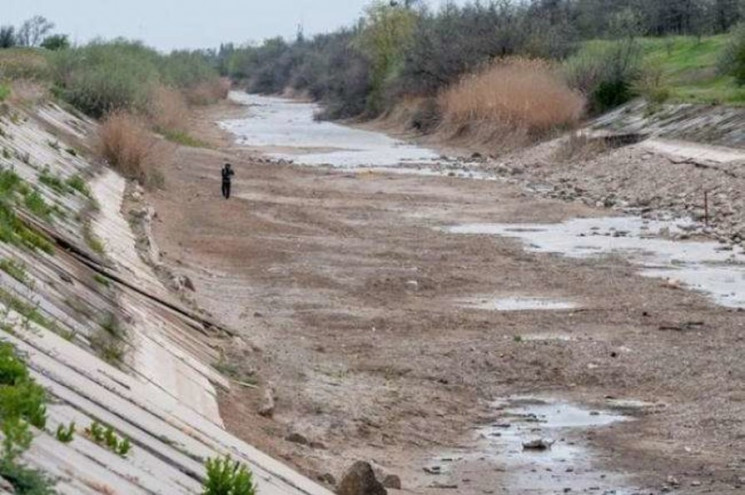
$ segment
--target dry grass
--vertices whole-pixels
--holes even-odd
[[[186,131],[189,118],[189,110],[185,96],[178,90],[165,86],[159,85],[153,91],[150,97],[151,102],[148,112],[148,118],[154,127],[159,130],[182,131]]]
[[[156,166],[160,152],[158,140],[154,137],[146,123],[142,119],[124,111],[111,113],[100,126],[97,135],[96,149],[100,157],[112,167],[128,178],[135,179],[146,185],[153,185],[154,181],[157,182],[158,171]]]
[[[198,105],[204,105],[211,104],[223,99],[226,99],[230,90],[231,86],[230,80],[226,78],[221,78],[204,82],[183,91],[189,104]]]
[[[438,100],[443,119],[439,130],[449,134],[451,138],[463,138],[501,148],[518,146],[547,135],[557,129],[565,129],[578,123],[584,112],[586,102],[580,94],[570,89],[552,63],[518,58],[498,61],[483,71],[467,76],[441,94]]]

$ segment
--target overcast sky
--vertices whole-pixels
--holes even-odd
[[[306,34],[325,32],[350,23],[357,19],[369,0],[1,0],[0,24],[18,24],[36,14],[43,15],[57,24],[56,31],[69,34],[74,42],[85,42],[96,37],[112,38],[118,36],[143,40],[148,44],[162,50],[177,48],[203,48],[216,47],[222,42],[242,43],[277,36],[294,37],[300,24]],[[442,0],[426,0],[431,6],[438,6]]]

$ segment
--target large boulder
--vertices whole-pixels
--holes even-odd
[[[345,474],[336,492],[339,495],[387,495],[387,491],[376,478],[370,463],[359,461],[352,465]]]

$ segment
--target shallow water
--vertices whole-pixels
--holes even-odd
[[[692,225],[690,221],[649,221],[636,217],[574,219],[560,224],[471,224],[449,227],[448,232],[463,234],[487,234],[521,239],[530,251],[561,254],[565,256],[578,258],[614,254],[622,256],[629,261],[642,267],[640,274],[647,276],[678,280],[689,288],[703,292],[717,303],[729,307],[745,308],[745,257],[741,251],[726,251],[721,244],[714,242],[674,240],[669,237],[683,232]]]
[[[465,302],[465,306],[471,308],[505,312],[516,311],[541,311],[564,310],[574,309],[579,306],[574,302],[555,299],[536,297],[504,297],[502,298],[486,299],[478,298]]]
[[[327,122],[316,122],[313,117],[319,110],[318,105],[279,98],[233,92],[230,99],[250,107],[250,115],[246,118],[220,122],[221,127],[235,134],[238,144],[253,147],[274,148],[280,150],[267,153],[272,158],[290,160],[299,164],[314,166],[325,165],[346,168],[369,167],[395,167],[418,164],[423,165],[434,165],[440,156],[430,150],[405,143],[380,133],[362,130]]]
[[[447,453],[433,460],[426,470],[443,485],[456,484],[472,478],[479,479],[495,493],[543,494],[564,493],[590,493],[623,495],[637,493],[624,474],[604,470],[598,467],[597,456],[584,441],[587,432],[593,429],[610,427],[614,424],[629,420],[625,417],[608,411],[591,411],[565,401],[525,397],[519,397],[493,403],[493,408],[499,418],[492,424],[478,428],[476,445],[467,451]],[[537,438],[553,442],[550,448],[541,451],[525,449],[524,444]]]
[[[509,478],[509,487],[521,493],[561,493],[566,487],[575,492],[589,490],[607,494],[611,491],[617,494],[634,492],[621,488],[628,484],[622,475],[603,471],[595,468],[592,453],[581,442],[568,439],[567,435],[595,428],[604,427],[626,420],[623,416],[602,412],[593,412],[566,402],[525,399],[514,399],[506,403],[497,403],[496,407],[505,407],[506,421],[484,428],[480,433],[488,439],[487,454],[505,465]],[[538,438],[549,439],[555,443],[545,451],[524,450],[523,443]]]

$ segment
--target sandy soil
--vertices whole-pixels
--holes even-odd
[[[601,407],[609,396],[659,404],[630,421],[582,436],[595,449],[598,465],[629,474],[634,484],[650,494],[673,488],[680,493],[740,493],[745,477],[744,313],[715,306],[702,296],[635,275],[635,269],[618,259],[572,260],[546,255],[526,254],[517,241],[484,236],[457,236],[438,231],[438,227],[467,222],[559,221],[573,217],[606,215],[602,209],[529,195],[516,184],[459,179],[319,170],[260,162],[254,152],[235,148],[213,122],[245,111],[227,104],[201,111],[194,120],[199,138],[213,142],[215,149],[180,148],[177,160],[164,170],[167,188],[148,197],[157,210],[154,233],[167,263],[194,281],[196,301],[223,323],[237,330],[243,338],[224,343],[225,360],[219,365],[243,382],[256,381],[258,388],[237,385],[221,398],[221,412],[229,430],[314,477],[338,477],[355,459],[370,460],[380,472],[400,475],[406,493],[443,493],[421,469],[439,453],[474,444],[473,428],[494,420],[488,401],[511,395],[540,394],[575,400],[590,407]],[[496,312],[463,307],[463,299],[493,294],[565,297],[581,303],[582,309],[554,312]],[[456,493],[498,493],[499,466],[489,466],[456,480]],[[220,198],[219,169],[226,158],[236,169],[233,201]],[[256,413],[268,389],[277,400],[273,419]],[[549,333],[566,335],[573,340],[530,341],[527,337]],[[690,331],[660,331],[660,327],[686,327],[685,322],[704,322]],[[285,440],[290,433],[301,433],[308,445]]]

